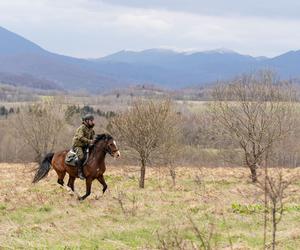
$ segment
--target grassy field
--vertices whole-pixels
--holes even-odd
[[[48,177],[35,185],[31,184],[33,165],[11,164],[0,164],[0,249],[201,249],[202,240],[213,249],[262,249],[263,233],[262,195],[255,186],[248,181],[248,169],[236,168],[178,168],[176,186],[172,186],[172,181],[167,170],[162,168],[147,169],[146,188],[142,190],[138,188],[138,167],[107,167],[106,178],[109,188],[106,194],[102,195],[99,183],[93,182],[92,195],[82,202],[77,201],[77,195],[56,184],[56,174],[52,170]],[[278,228],[278,249],[300,249],[300,180],[288,189],[289,195],[283,219]],[[77,179],[75,186],[80,194],[84,194],[84,182]],[[299,170],[286,170],[287,174],[299,174]]]

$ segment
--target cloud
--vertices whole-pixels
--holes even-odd
[[[149,1],[85,0],[11,0],[9,1],[0,1],[0,24],[4,27],[17,33],[37,43],[43,47],[53,52],[80,57],[98,57],[124,49],[138,50],[163,47],[174,48],[178,50],[208,50],[223,47],[235,50],[245,54],[273,56],[291,49],[299,49],[300,35],[297,31],[300,25],[300,19],[281,17],[271,18],[267,15],[237,15],[238,11],[243,12],[246,7],[239,9],[240,3],[230,10],[230,7],[234,1],[221,1],[228,3],[228,7],[221,3],[214,9],[212,4],[217,2],[213,0],[206,4],[201,0],[202,5],[201,12],[199,3],[191,0],[182,1],[172,0]],[[231,10],[235,15],[229,15]],[[216,15],[217,11],[223,15]],[[266,5],[264,0],[262,6]],[[194,3],[193,7],[188,5]],[[244,1],[249,4],[249,0]]]
[[[263,0],[265,1],[257,0],[228,0],[224,1],[218,0],[168,0],[149,0],[145,1],[137,0],[89,0],[95,3],[104,2],[108,4],[114,5],[127,6],[135,8],[156,9],[172,11],[187,12],[199,15],[230,16],[234,15],[241,16],[256,16],[272,18],[287,18],[300,19],[299,13],[300,3],[298,0]]]

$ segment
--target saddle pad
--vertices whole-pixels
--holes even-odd
[[[76,163],[75,163],[78,158],[75,152],[71,149],[66,155],[65,160],[65,164],[76,167]]]
[[[65,164],[75,167],[76,167],[76,162],[78,158],[77,154],[73,150],[72,148],[66,155],[65,160]],[[89,149],[87,149],[84,153],[84,161],[83,166],[87,163],[89,156]]]

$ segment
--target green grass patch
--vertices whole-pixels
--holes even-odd
[[[245,205],[237,203],[233,203],[232,202],[231,207],[233,213],[243,214],[247,215],[255,213],[260,213],[264,211],[264,206],[260,204],[249,204]]]
[[[4,204],[0,204],[0,211],[3,211],[7,209],[7,206]]]
[[[48,205],[45,205],[41,207],[37,210],[40,212],[47,212],[45,213],[50,212],[54,209],[52,207]]]

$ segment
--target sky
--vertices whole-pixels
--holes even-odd
[[[173,0],[0,0],[0,26],[16,33],[36,43],[42,47],[52,52],[82,58],[97,58],[123,50],[131,50],[138,51],[153,48],[164,48],[179,51],[203,51],[224,48],[233,50],[243,54],[273,57],[291,50],[300,50],[300,0]]]

